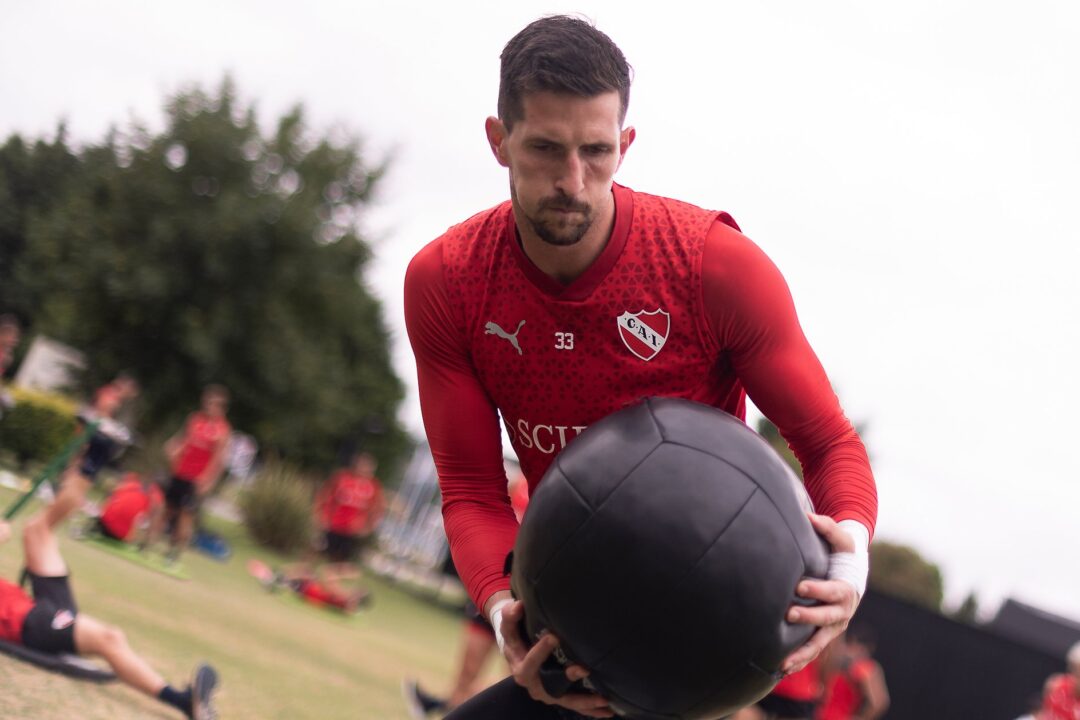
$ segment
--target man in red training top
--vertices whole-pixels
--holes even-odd
[[[77,608],[69,583],[69,571],[59,549],[53,526],[48,523],[48,513],[43,511],[26,522],[23,531],[24,563],[32,590],[32,597],[16,584],[0,579],[0,640],[21,645],[43,653],[63,653],[102,657],[125,684],[182,712],[185,717],[197,720],[213,720],[216,716],[211,697],[217,682],[216,670],[205,664],[196,668],[191,685],[181,690],[170,685],[132,649],[121,630],[80,612]],[[11,536],[11,525],[0,519],[0,545]]]
[[[330,562],[336,564],[352,563],[363,544],[370,539],[386,507],[380,482],[375,476],[376,461],[369,453],[356,453],[347,467],[341,468],[333,474],[320,490],[316,500],[317,523],[324,535],[325,553]]]
[[[559,643],[549,634],[530,648],[518,630],[524,608],[512,599],[503,567],[517,530],[506,487],[498,422],[501,417],[530,486],[534,488],[557,453],[591,423],[645,396],[681,397],[709,404],[743,418],[747,393],[787,439],[803,466],[806,486],[818,513],[811,522],[832,548],[828,580],[800,582],[797,592],[820,605],[791,607],[787,620],[819,627],[806,644],[784,660],[784,672],[800,670],[843,630],[856,608],[868,571],[867,549],[877,515],[876,489],[866,452],[799,325],[789,291],[779,271],[728,215],[619,186],[612,179],[635,138],[636,129],[624,126],[631,79],[627,60],[611,39],[581,19],[553,15],[531,23],[507,44],[501,56],[498,116],[486,119],[486,136],[496,161],[509,172],[510,200],[456,225],[415,255],[405,281],[405,317],[416,360],[424,424],[439,474],[445,524],[456,565],[470,594],[495,627],[513,676],[460,707],[451,717],[545,717],[541,702],[597,718],[613,715],[603,697],[578,693],[555,699],[544,691],[538,669]],[[573,682],[587,676],[587,669],[573,665],[566,674]]]
[[[362,452],[354,455],[347,467],[340,468],[327,480],[318,493],[315,505],[317,525],[322,533],[322,551],[329,563],[318,569],[318,579],[332,592],[344,595],[350,594],[344,583],[358,579],[361,574],[355,562],[360,551],[369,543],[385,509],[385,502],[380,482],[375,476],[376,462],[372,455]]]
[[[165,493],[165,513],[153,526],[150,541],[156,540],[167,522],[172,528],[168,558],[175,561],[191,540],[196,513],[201,499],[213,488],[223,471],[225,455],[232,430],[226,418],[229,399],[228,391],[221,385],[209,385],[202,392],[200,410],[190,415],[181,431],[167,441],[164,449],[171,466],[172,477]]]
[[[826,685],[825,694],[815,720],[875,720],[884,715],[891,704],[883,670],[873,657],[876,641],[874,634],[866,624],[855,624],[830,649],[827,660]]]
[[[1047,681],[1044,690],[1042,707],[1038,716],[1039,720],[1080,720],[1080,642],[1076,642],[1068,652],[1066,658],[1068,673],[1052,675]]]
[[[124,477],[119,485],[113,490],[105,501],[100,515],[97,520],[97,526],[101,533],[108,537],[125,542],[132,542],[140,532],[148,532],[150,520],[162,509],[164,499],[161,490],[156,483],[143,480],[137,473],[129,472]]]

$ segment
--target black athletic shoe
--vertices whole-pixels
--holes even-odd
[[[402,694],[411,716],[416,720],[425,720],[430,713],[445,710],[447,703],[445,699],[435,697],[423,691],[415,680],[405,678],[402,682]]]
[[[212,696],[218,681],[217,673],[212,667],[206,664],[201,664],[196,668],[190,688],[192,705],[191,716],[192,720],[216,720],[217,714],[213,704]]]

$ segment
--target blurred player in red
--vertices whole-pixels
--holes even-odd
[[[479,681],[490,656],[497,647],[497,643],[493,628],[470,600],[466,602],[464,627],[460,644],[458,670],[450,694],[445,697],[436,696],[424,690],[415,679],[407,678],[402,682],[402,692],[408,709],[415,720],[420,720],[430,714],[450,712],[484,688]],[[512,507],[519,525],[529,502],[528,484],[523,475],[519,474],[511,480],[508,489]]]
[[[785,280],[763,251],[742,234],[731,215],[621,186],[613,180],[637,135],[625,122],[630,92],[630,68],[622,52],[610,38],[579,17],[549,16],[531,23],[506,44],[501,56],[498,114],[484,122],[490,151],[509,179],[509,200],[456,224],[417,253],[408,268],[404,291],[406,324],[414,352],[425,428],[439,476],[445,525],[456,565],[469,594],[494,625],[514,679],[483,692],[454,712],[453,718],[558,716],[557,705],[593,717],[612,717],[607,701],[592,693],[572,693],[556,698],[545,692],[539,670],[560,641],[549,633],[531,646],[519,631],[525,608],[513,599],[503,567],[518,531],[507,494],[500,426],[502,420],[530,487],[535,488],[558,452],[594,422],[646,396],[678,397],[705,403],[744,419],[747,396],[779,428],[803,466],[806,488],[818,513],[810,521],[832,549],[827,579],[800,581],[796,593],[819,604],[790,606],[787,621],[815,626],[809,641],[782,661],[783,672],[799,671],[843,631],[856,609],[868,575],[868,547],[877,517],[877,490],[863,443],[842,410],[826,374],[802,330]],[[583,681],[589,670],[576,665],[565,670],[569,681]],[[687,117],[688,124],[713,121]]]
[[[785,676],[766,697],[753,706],[739,710],[730,720],[813,720],[824,691],[822,679],[820,656],[799,671]]]
[[[374,457],[367,453],[356,453],[347,466],[336,471],[321,488],[316,499],[316,522],[322,533],[323,553],[329,563],[319,569],[319,578],[330,588],[344,591],[343,582],[358,580],[360,572],[356,562],[359,554],[374,538],[374,531],[385,511],[385,501],[380,482],[375,475],[376,463]]]
[[[129,472],[123,478],[120,484],[113,490],[105,501],[97,521],[98,530],[107,537],[125,542],[131,542],[141,535],[149,531],[150,522],[163,508],[164,498],[161,490],[157,484],[143,479],[137,473]]]
[[[868,626],[856,623],[830,649],[826,662],[827,669],[825,695],[815,720],[875,720],[883,715],[889,707],[890,699],[882,668],[872,657],[876,642],[874,634]]]
[[[199,411],[191,414],[180,431],[166,442],[164,450],[171,465],[172,476],[165,493],[165,512],[154,524],[149,541],[153,542],[160,536],[166,524],[172,527],[168,557],[175,561],[190,542],[193,533],[195,517],[201,501],[212,489],[223,472],[225,456],[232,430],[226,416],[229,400],[228,390],[221,385],[209,385],[202,392]]]
[[[1066,656],[1067,673],[1053,675],[1047,680],[1044,690],[1042,706],[1038,715],[1038,720],[1080,720],[1080,641],[1071,647]]]
[[[248,573],[256,579],[267,589],[271,591],[288,588],[305,601],[315,606],[326,607],[350,614],[369,604],[371,600],[370,592],[361,588],[346,589],[336,586],[331,586],[321,580],[307,564],[297,564],[276,572],[264,562],[253,558],[247,562]]]
[[[321,552],[328,562],[319,566],[315,557],[287,566],[276,572],[259,560],[248,562],[248,572],[270,590],[288,587],[308,602],[350,612],[370,604],[372,597],[366,589],[354,586],[361,574],[356,562],[359,553],[372,539],[385,510],[385,502],[380,482],[375,475],[377,465],[374,457],[367,453],[356,453],[347,466],[339,469],[320,488],[315,500],[315,522],[321,534]]]
[[[331,563],[351,563],[366,543],[370,542],[374,531],[385,510],[385,502],[380,482],[375,475],[376,460],[369,453],[356,453],[347,467],[341,468],[334,473],[321,488],[316,499],[316,509],[317,521],[325,542],[325,554]]]
[[[114,380],[97,390],[91,403],[79,411],[78,418],[81,424],[97,423],[96,429],[89,437],[84,447],[62,474],[60,489],[47,511],[49,525],[56,526],[84,503],[87,493],[96,481],[99,473],[132,439],[130,430],[116,419],[119,412],[139,395],[139,384],[128,374],[120,374]]]
[[[121,629],[79,612],[69,582],[69,570],[60,552],[53,526],[49,524],[47,513],[43,512],[29,519],[23,529],[24,563],[32,590],[32,597],[16,584],[0,579],[0,639],[44,653],[62,653],[101,657],[107,662],[120,680],[129,686],[174,708],[195,720],[213,720],[216,716],[211,697],[217,682],[217,673],[209,665],[200,665],[195,671],[191,685],[182,690],[171,686],[132,649]],[[0,519],[0,544],[11,536],[11,525]]]

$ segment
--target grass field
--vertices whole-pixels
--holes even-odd
[[[211,527],[229,539],[235,552],[228,563],[220,563],[193,552],[183,558],[191,580],[184,583],[64,536],[61,540],[80,610],[122,627],[134,647],[173,684],[183,686],[197,661],[210,661],[220,672],[219,714],[225,720],[260,719],[391,720],[408,718],[398,691],[402,676],[413,675],[438,692],[447,689],[455,664],[461,627],[460,615],[369,577],[376,598],[373,607],[350,619],[266,592],[243,569],[248,558],[259,557],[274,565],[283,560],[254,545],[239,526],[215,520]],[[179,714],[117,683],[97,685],[58,676],[0,654],[0,718],[35,720],[107,720],[177,718]],[[17,536],[0,548],[0,576],[12,580],[21,566],[21,544]],[[15,495],[0,489],[0,508],[6,507]],[[501,668],[493,659],[488,670],[493,681]],[[21,513],[16,531],[31,511]]]

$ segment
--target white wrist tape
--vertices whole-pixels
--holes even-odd
[[[495,636],[500,653],[504,652],[505,640],[501,631],[503,609],[514,601],[510,599],[504,599],[495,603],[491,609],[489,617],[489,621],[494,631]]]
[[[855,520],[842,520],[837,524],[854,539],[855,548],[854,552],[840,552],[830,554],[827,576],[829,580],[843,580],[854,587],[860,598],[864,596],[869,569],[869,530],[861,523]]]

